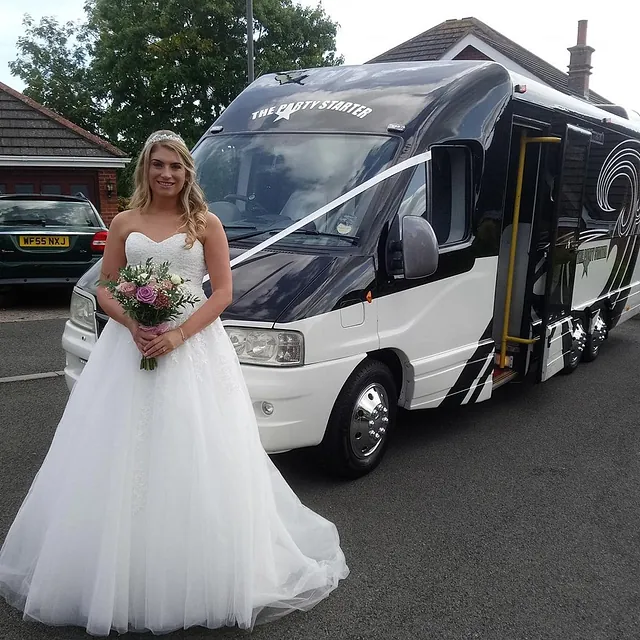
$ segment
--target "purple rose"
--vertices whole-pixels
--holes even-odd
[[[157,296],[157,292],[152,286],[146,285],[145,286],[139,287],[136,293],[136,299],[140,302],[146,304],[153,304]]]

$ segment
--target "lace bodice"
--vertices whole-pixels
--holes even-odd
[[[203,300],[205,299],[202,284],[203,279],[207,272],[206,264],[204,258],[204,246],[197,240],[189,250],[185,245],[186,233],[179,233],[171,236],[162,241],[157,242],[140,232],[135,231],[130,233],[126,240],[125,247],[128,264],[135,264],[144,263],[149,257],[156,262],[169,261],[171,272],[179,275],[189,281],[186,285],[195,294]]]

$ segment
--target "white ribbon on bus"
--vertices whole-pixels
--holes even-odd
[[[297,221],[271,237],[246,251],[232,260],[230,264],[232,268],[244,262],[256,254],[286,237],[297,230],[345,203],[367,190],[372,188],[381,182],[409,168],[431,160],[431,151],[427,151],[397,164],[383,171],[303,218]],[[204,280],[208,280],[208,275]]]

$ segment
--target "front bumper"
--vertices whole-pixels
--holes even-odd
[[[364,359],[363,355],[293,368],[277,368],[242,365],[241,369],[248,388],[258,425],[261,442],[268,453],[276,453],[319,444],[323,439],[332,409],[340,391],[354,369]],[[65,325],[61,344],[66,354],[65,379],[70,392],[78,379],[96,341],[96,334],[81,327],[69,320]],[[270,416],[263,411],[263,403],[269,403],[274,409]]]
[[[362,355],[294,368],[276,368],[242,365],[242,370],[251,398],[259,429],[260,436],[264,449],[270,454],[319,444],[323,439],[329,418],[338,394],[356,366],[366,356]],[[262,408],[265,402],[273,405],[273,413],[267,416]]]
[[[65,324],[62,340],[62,345],[66,358],[66,362],[64,370],[65,379],[70,392],[78,379],[88,359],[92,349],[97,340],[95,332],[79,326],[69,319]]]

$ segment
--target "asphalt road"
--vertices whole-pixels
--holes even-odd
[[[65,322],[64,318],[38,321],[24,322],[10,322],[0,323],[0,378],[23,375],[36,374],[63,370],[65,365],[65,357],[61,345],[61,338]]]
[[[568,377],[559,376],[542,385],[512,385],[501,389],[490,403],[451,411],[420,412],[404,418],[385,461],[375,473],[354,483],[334,482],[315,470],[306,452],[276,456],[276,462],[303,502],[336,523],[352,574],[330,597],[308,613],[292,615],[254,631],[256,640],[392,640],[399,639],[596,640],[640,637],[640,413],[637,370],[640,357],[640,322],[632,321],[614,331],[598,359]],[[0,540],[4,536],[44,456],[68,396],[63,379],[0,384]],[[82,629],[48,628],[22,621],[20,614],[3,603],[0,607],[0,639],[5,640],[67,640],[87,637]],[[9,338],[10,348],[19,353],[17,342],[51,340],[40,361],[30,361],[35,373],[56,362],[47,360],[60,343],[54,325],[32,322]],[[172,634],[173,639],[226,639],[246,636],[245,632],[194,630]],[[6,325],[0,324],[0,345],[6,346]]]

